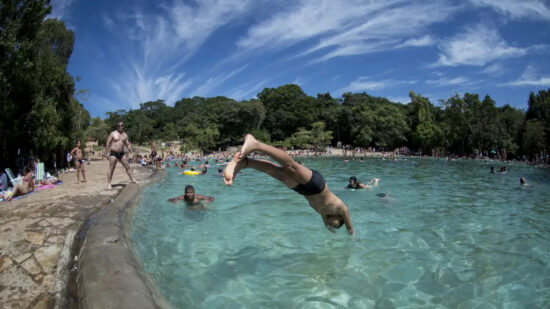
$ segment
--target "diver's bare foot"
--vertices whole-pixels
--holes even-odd
[[[111,184],[108,184],[107,187],[108,190],[111,190],[112,189]]]
[[[231,185],[236,175],[242,168],[246,167],[247,163],[248,163],[247,158],[241,159],[239,159],[240,155],[240,152],[236,152],[232,160],[226,167],[223,174],[224,181],[227,186]]]
[[[83,183],[84,183],[88,182],[85,180],[80,181]]]
[[[235,169],[237,165],[237,163],[239,159],[240,152],[236,152],[231,162],[229,162],[229,163],[224,170],[223,176],[225,184],[229,187],[231,185],[235,176]]]
[[[137,184],[139,184],[139,182],[133,179],[132,180],[131,182]]]
[[[247,134],[245,137],[243,145],[241,148],[240,152],[239,159],[245,158],[246,157],[253,151],[254,147],[258,142],[251,134]]]

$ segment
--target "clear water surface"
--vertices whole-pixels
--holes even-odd
[[[144,191],[142,201],[134,212],[131,233],[132,243],[147,273],[151,275],[167,300],[176,308],[500,308],[550,308],[550,170],[510,163],[507,174],[489,174],[489,166],[501,167],[503,163],[466,160],[407,159],[394,162],[377,159],[346,162],[342,159],[303,159],[305,165],[321,172],[332,190],[348,205],[356,235],[349,237],[344,227],[334,234],[324,228],[321,219],[302,197],[270,177],[249,168],[239,175],[232,187],[226,187],[213,165],[211,174],[200,176],[183,176],[178,168],[168,168],[165,179]],[[194,185],[197,193],[214,196],[216,200],[204,211],[190,211],[183,204],[173,205],[165,200],[182,194],[186,184]],[[356,175],[363,183],[376,176],[383,180],[374,190],[344,190],[350,175]],[[526,176],[529,186],[519,186],[519,176]],[[385,198],[379,195],[390,192]]]

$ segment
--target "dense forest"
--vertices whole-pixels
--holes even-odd
[[[426,98],[411,91],[409,104],[391,102],[385,98],[371,96],[366,93],[346,93],[340,98],[334,98],[328,93],[309,96],[297,85],[289,84],[276,88],[266,88],[257,95],[257,99],[239,102],[225,97],[204,98],[200,97],[185,98],[175,103],[174,107],[168,106],[161,100],[140,104],[140,109],[109,112],[106,119],[94,118],[84,135],[103,143],[116,122],[124,121],[128,133],[134,143],[142,144],[157,140],[178,140],[185,144],[186,150],[199,148],[208,151],[240,144],[245,133],[251,132],[261,139],[279,146],[302,148],[322,148],[327,145],[336,145],[338,141],[353,147],[375,147],[385,151],[406,146],[413,151],[425,154],[472,156],[493,154],[503,158],[524,158],[533,159],[547,152],[550,144],[550,90],[529,94],[527,112],[506,105],[499,108],[489,95],[481,99],[479,95],[467,93],[462,96],[456,95],[442,101],[437,107]]]
[[[73,49],[74,33],[66,28],[64,23],[55,19],[44,19],[51,9],[48,1],[15,1],[7,0],[0,3],[0,163],[5,166],[15,166],[17,158],[36,156],[50,163],[53,158],[61,159],[64,149],[68,149],[85,130],[90,118],[89,114],[75,98],[75,89],[73,77],[66,70]]]
[[[279,146],[319,149],[339,143],[353,147],[375,147],[385,151],[407,146],[412,151],[426,154],[471,156],[491,154],[499,157],[547,161],[550,144],[550,89],[527,95],[528,110],[524,111],[508,105],[500,106],[487,95],[482,98],[477,94],[455,95],[434,105],[429,99],[411,91],[409,104],[391,102],[385,98],[372,96],[366,93],[346,93],[336,99],[328,93],[319,94],[315,97],[308,95],[297,85],[289,84],[274,88],[266,88],[256,95],[256,99],[239,101],[224,97],[200,98],[183,98],[170,107],[163,100],[141,103],[139,109],[108,112],[105,118],[90,118],[89,113],[77,99],[82,92],[75,90],[75,79],[66,71],[74,42],[74,34],[58,19],[45,19],[51,9],[48,0],[38,1],[9,0],[1,2],[0,9],[0,162],[5,166],[15,166],[19,157],[37,157],[51,166],[54,159],[62,163],[65,152],[73,147],[78,139],[85,141],[91,139],[103,144],[117,121],[124,121],[132,143],[146,144],[152,141],[182,141],[184,150],[198,149],[209,151],[240,144],[245,133],[251,132],[260,139]]]

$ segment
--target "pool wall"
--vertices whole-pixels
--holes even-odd
[[[86,237],[80,251],[79,260],[80,268],[76,279],[79,308],[170,308],[156,288],[151,278],[145,274],[130,244],[129,235],[132,212],[141,199],[142,187],[136,184],[128,184],[112,203],[105,207],[90,220]],[[154,183],[164,177],[164,172],[156,172],[150,184]]]

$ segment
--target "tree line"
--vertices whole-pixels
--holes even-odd
[[[251,132],[260,139],[278,146],[320,149],[328,145],[335,145],[339,142],[354,147],[374,147],[381,150],[392,150],[402,147],[427,155],[451,155],[468,156],[493,155],[509,159],[535,159],[547,154],[550,143],[550,89],[529,94],[527,112],[508,105],[497,107],[495,101],[488,95],[482,98],[477,94],[455,95],[434,105],[429,99],[411,91],[409,104],[396,103],[382,97],[375,97],[365,93],[344,93],[341,98],[334,98],[328,93],[309,96],[298,85],[289,84],[274,88],[266,88],[257,94],[257,99],[238,101],[223,96],[208,98],[197,97],[180,99],[172,108],[160,100],[142,103],[139,109],[108,112],[106,119],[94,118],[85,134],[103,144],[110,131],[118,121],[124,121],[129,135],[134,143],[142,144],[157,140],[178,140],[185,144],[184,150],[199,149],[211,151],[241,144],[244,134]]]
[[[89,113],[75,97],[75,83],[72,76],[67,71],[68,62],[73,50],[74,33],[66,28],[64,23],[56,19],[45,19],[52,9],[48,0],[3,0],[0,6],[0,158],[1,168],[8,166],[13,167],[26,157],[38,157],[44,161],[52,162],[54,158],[60,161],[65,149],[71,147],[87,128],[90,117]]]

